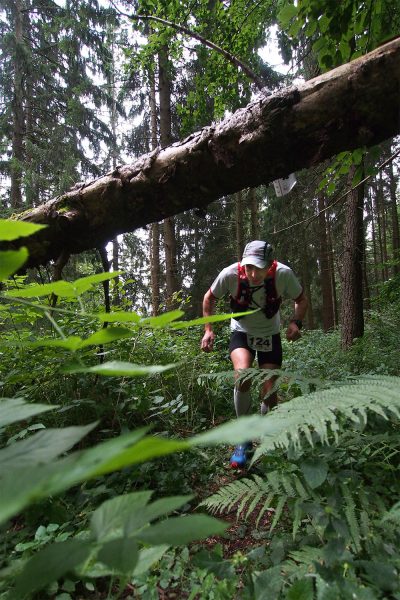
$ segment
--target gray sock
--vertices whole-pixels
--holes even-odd
[[[269,407],[263,402],[261,402],[260,407],[261,416],[262,415],[264,415],[268,413],[269,411]]]
[[[234,387],[234,401],[235,409],[237,417],[241,416],[248,415],[251,409],[251,391],[243,392]]]

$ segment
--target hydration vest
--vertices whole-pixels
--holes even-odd
[[[238,285],[236,297],[230,296],[230,307],[233,312],[241,312],[254,309],[251,306],[253,300],[253,293],[263,286],[251,289],[248,279],[245,272],[245,267],[238,262]],[[275,283],[275,277],[277,266],[277,262],[275,259],[268,271],[263,283],[265,294],[265,305],[261,308],[266,318],[271,319],[278,311],[282,302],[282,298],[278,296]],[[244,317],[237,317],[237,320]]]

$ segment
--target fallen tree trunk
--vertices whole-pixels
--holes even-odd
[[[47,228],[20,243],[28,246],[30,254],[29,266],[36,266],[58,257],[63,252],[76,253],[102,245],[117,235],[196,207],[201,208],[227,194],[275,180],[303,168],[308,168],[342,151],[376,144],[400,132],[400,37],[380,47],[371,53],[298,86],[289,88],[272,96],[261,95],[249,105],[218,124],[204,128],[178,143],[142,156],[129,165],[122,166],[96,180],[77,186],[71,191],[17,217],[30,222],[46,224]]]

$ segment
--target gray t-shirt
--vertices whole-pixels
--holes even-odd
[[[279,311],[270,319],[266,318],[261,309],[259,311],[249,316],[245,316],[239,320],[231,319],[231,331],[239,331],[259,336],[269,336],[280,332],[280,316]],[[287,265],[277,262],[277,267],[275,275],[275,284],[278,297],[287,298],[294,300],[299,297],[302,292],[302,286],[293,272]],[[235,263],[222,270],[213,283],[210,289],[213,295],[217,298],[221,298],[227,294],[231,295],[235,298],[238,291],[238,263]],[[254,309],[265,306],[265,291],[264,286],[255,286],[255,291],[252,298],[254,303],[250,304],[250,308]]]

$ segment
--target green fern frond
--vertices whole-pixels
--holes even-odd
[[[281,518],[284,507],[289,498],[294,498],[304,501],[309,500],[312,495],[306,488],[297,475],[274,471],[267,474],[265,480],[255,474],[252,479],[248,478],[234,481],[223,487],[215,494],[204,500],[199,506],[205,506],[212,514],[228,512],[237,506],[237,518],[243,515],[246,519],[252,514],[258,512],[257,521],[257,526],[265,512],[274,508],[274,518],[270,529],[274,528]]]
[[[284,507],[286,504],[288,497],[285,495],[281,495],[276,506],[274,518],[271,524],[270,531],[272,531],[275,527],[279,521],[282,515]]]
[[[294,503],[293,510],[293,522],[292,531],[293,539],[295,539],[297,533],[300,527],[302,514],[303,514],[303,509],[302,511],[301,504],[302,500],[300,499],[296,499]]]
[[[341,484],[340,488],[341,488],[342,495],[344,502],[344,512],[349,527],[350,533],[352,537],[354,545],[357,551],[361,550],[360,549],[360,540],[361,536],[360,527],[356,515],[356,506],[354,500],[350,491],[346,484]]]
[[[259,490],[257,483],[250,479],[241,479],[230,483],[227,485],[219,489],[218,492],[200,503],[200,506],[204,506],[209,509],[212,513],[217,514],[215,513],[229,512],[242,500],[243,496],[247,496],[253,489],[254,493]]]
[[[261,521],[261,520],[267,511],[271,511],[271,505],[273,501],[274,497],[274,493],[269,493],[264,502],[264,506],[262,506],[256,520],[256,527],[258,528]]]
[[[334,388],[317,391],[302,397],[297,397],[290,401],[280,405],[266,417],[265,432],[263,437],[261,424],[260,426],[261,442],[255,453],[253,461],[257,460],[260,456],[276,448],[285,449],[292,445],[296,448],[300,447],[305,439],[312,447],[316,439],[325,444],[329,444],[333,439],[337,442],[339,433],[343,428],[343,419],[355,422],[358,426],[365,427],[370,413],[374,413],[387,420],[391,417],[399,418],[400,412],[400,377],[381,376],[359,379],[347,385],[341,384]]]
[[[400,526],[400,502],[398,502],[389,510],[384,512],[381,521],[384,522],[390,521],[390,522],[394,523],[398,526]]]
[[[291,551],[289,554],[289,558],[294,561],[298,564],[310,565],[314,562],[320,561],[321,557],[321,549],[317,547],[313,546],[305,546],[299,550],[295,551]]]
[[[251,502],[249,502],[247,509],[246,516],[245,514],[245,519],[248,519],[255,509],[265,494],[264,491],[259,490],[259,492],[255,494]]]
[[[370,530],[370,519],[369,514],[371,506],[366,492],[364,488],[360,487],[358,491],[358,498],[359,496],[361,510],[360,515],[360,526],[361,532],[364,538],[368,537]]]

